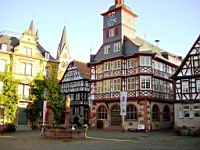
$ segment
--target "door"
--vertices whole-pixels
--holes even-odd
[[[112,107],[111,112],[111,124],[114,125],[121,125],[121,121],[120,108],[118,105],[116,105]]]
[[[28,122],[26,121],[28,120],[27,117],[26,108],[19,108],[18,119],[18,125],[27,125]]]

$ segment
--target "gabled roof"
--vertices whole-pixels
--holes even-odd
[[[64,74],[63,75],[63,76],[60,81],[60,83],[59,81],[60,85],[65,75],[68,71],[69,65],[70,67],[73,63],[77,68],[77,69],[80,74],[84,79],[88,79],[89,81],[90,77],[90,69],[87,65],[87,63],[77,60],[74,60],[70,62]]]
[[[90,69],[87,65],[87,63],[76,60],[72,61],[74,62],[76,66],[79,71],[79,72],[83,78],[88,79],[90,79]]]
[[[45,57],[45,54],[46,52],[49,53],[49,60],[56,60],[53,56],[40,45],[41,44],[37,42],[37,47],[43,56]]]
[[[190,50],[189,51],[186,56],[183,60],[181,64],[172,77],[172,78],[176,78],[182,69],[183,67],[186,63],[187,62],[189,57],[190,57],[191,52],[195,49],[199,49],[199,54],[200,52],[200,33],[197,39],[194,43]]]

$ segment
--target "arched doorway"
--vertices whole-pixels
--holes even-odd
[[[121,125],[121,120],[120,109],[119,105],[116,105],[112,107],[111,112],[111,124],[114,125]]]

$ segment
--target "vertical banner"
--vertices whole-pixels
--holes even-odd
[[[48,119],[48,103],[49,102],[45,101],[43,103],[43,125]]]
[[[127,98],[127,92],[123,91],[121,91],[120,94],[120,115],[125,116],[126,114]]]

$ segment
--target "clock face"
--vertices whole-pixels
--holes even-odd
[[[117,17],[116,19],[115,13],[112,13],[112,14],[108,16],[108,18],[107,22],[108,26],[113,26],[117,21]]]

